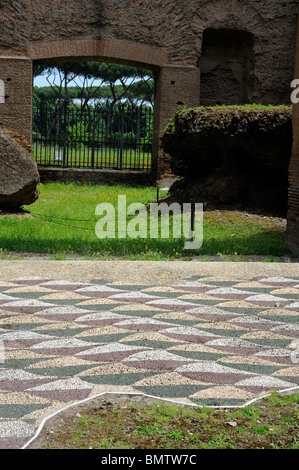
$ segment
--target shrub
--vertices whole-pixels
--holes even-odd
[[[238,202],[251,203],[257,207],[278,208],[278,212],[286,212],[288,179],[288,169],[292,144],[292,116],[291,107],[283,106],[276,107],[270,106],[251,105],[246,106],[216,107],[201,107],[177,111],[174,117],[167,127],[162,140],[162,145],[166,153],[170,155],[170,163],[173,173],[185,179],[174,188],[189,186],[195,181],[198,186],[199,195],[207,200],[211,200],[229,204]]]

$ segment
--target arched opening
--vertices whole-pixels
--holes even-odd
[[[222,105],[234,105],[250,103],[251,99],[253,83],[253,35],[247,32],[240,30],[216,29],[206,29],[203,34],[202,53],[199,63],[201,74],[201,105],[207,106]]]
[[[154,72],[138,67],[105,61],[77,61],[65,60],[34,62],[33,127],[33,155],[40,167],[46,167],[117,170],[126,170],[150,172],[152,168],[153,127],[154,107]]]
[[[44,43],[32,43],[28,44],[27,49],[28,55],[34,64],[43,63],[52,63],[81,61],[86,62],[99,62],[123,65],[142,68],[151,71],[155,79],[159,77],[162,69],[167,60],[166,52],[162,49],[153,48],[138,44],[121,41],[105,40],[74,40],[70,41],[56,41]],[[153,139],[150,173],[148,170],[147,174],[155,175],[157,171],[159,147],[160,111],[159,93],[155,91],[154,101],[156,105],[152,119]],[[157,81],[159,80],[155,80],[155,89]]]

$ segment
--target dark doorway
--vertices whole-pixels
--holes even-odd
[[[206,29],[203,35],[202,55],[199,61],[199,66],[201,70],[201,105],[205,106],[226,105],[234,105],[250,103],[251,99],[253,84],[253,38],[252,34],[240,30],[214,29]]]

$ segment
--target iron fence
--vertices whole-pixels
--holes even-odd
[[[40,167],[51,167],[97,169],[134,170],[150,171],[152,160],[152,144],[153,110],[150,106],[138,106],[123,104],[107,107],[99,106],[82,110],[79,106],[63,104],[54,108],[44,107],[34,108],[33,117],[33,156]]]

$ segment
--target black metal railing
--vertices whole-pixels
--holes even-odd
[[[118,104],[114,106],[99,106],[83,109],[75,105],[68,105],[63,104],[54,108],[41,106],[33,110],[33,156],[40,167],[84,168],[89,169],[139,170],[146,171],[151,171],[152,153],[153,108],[147,106],[136,106],[124,104]]]

